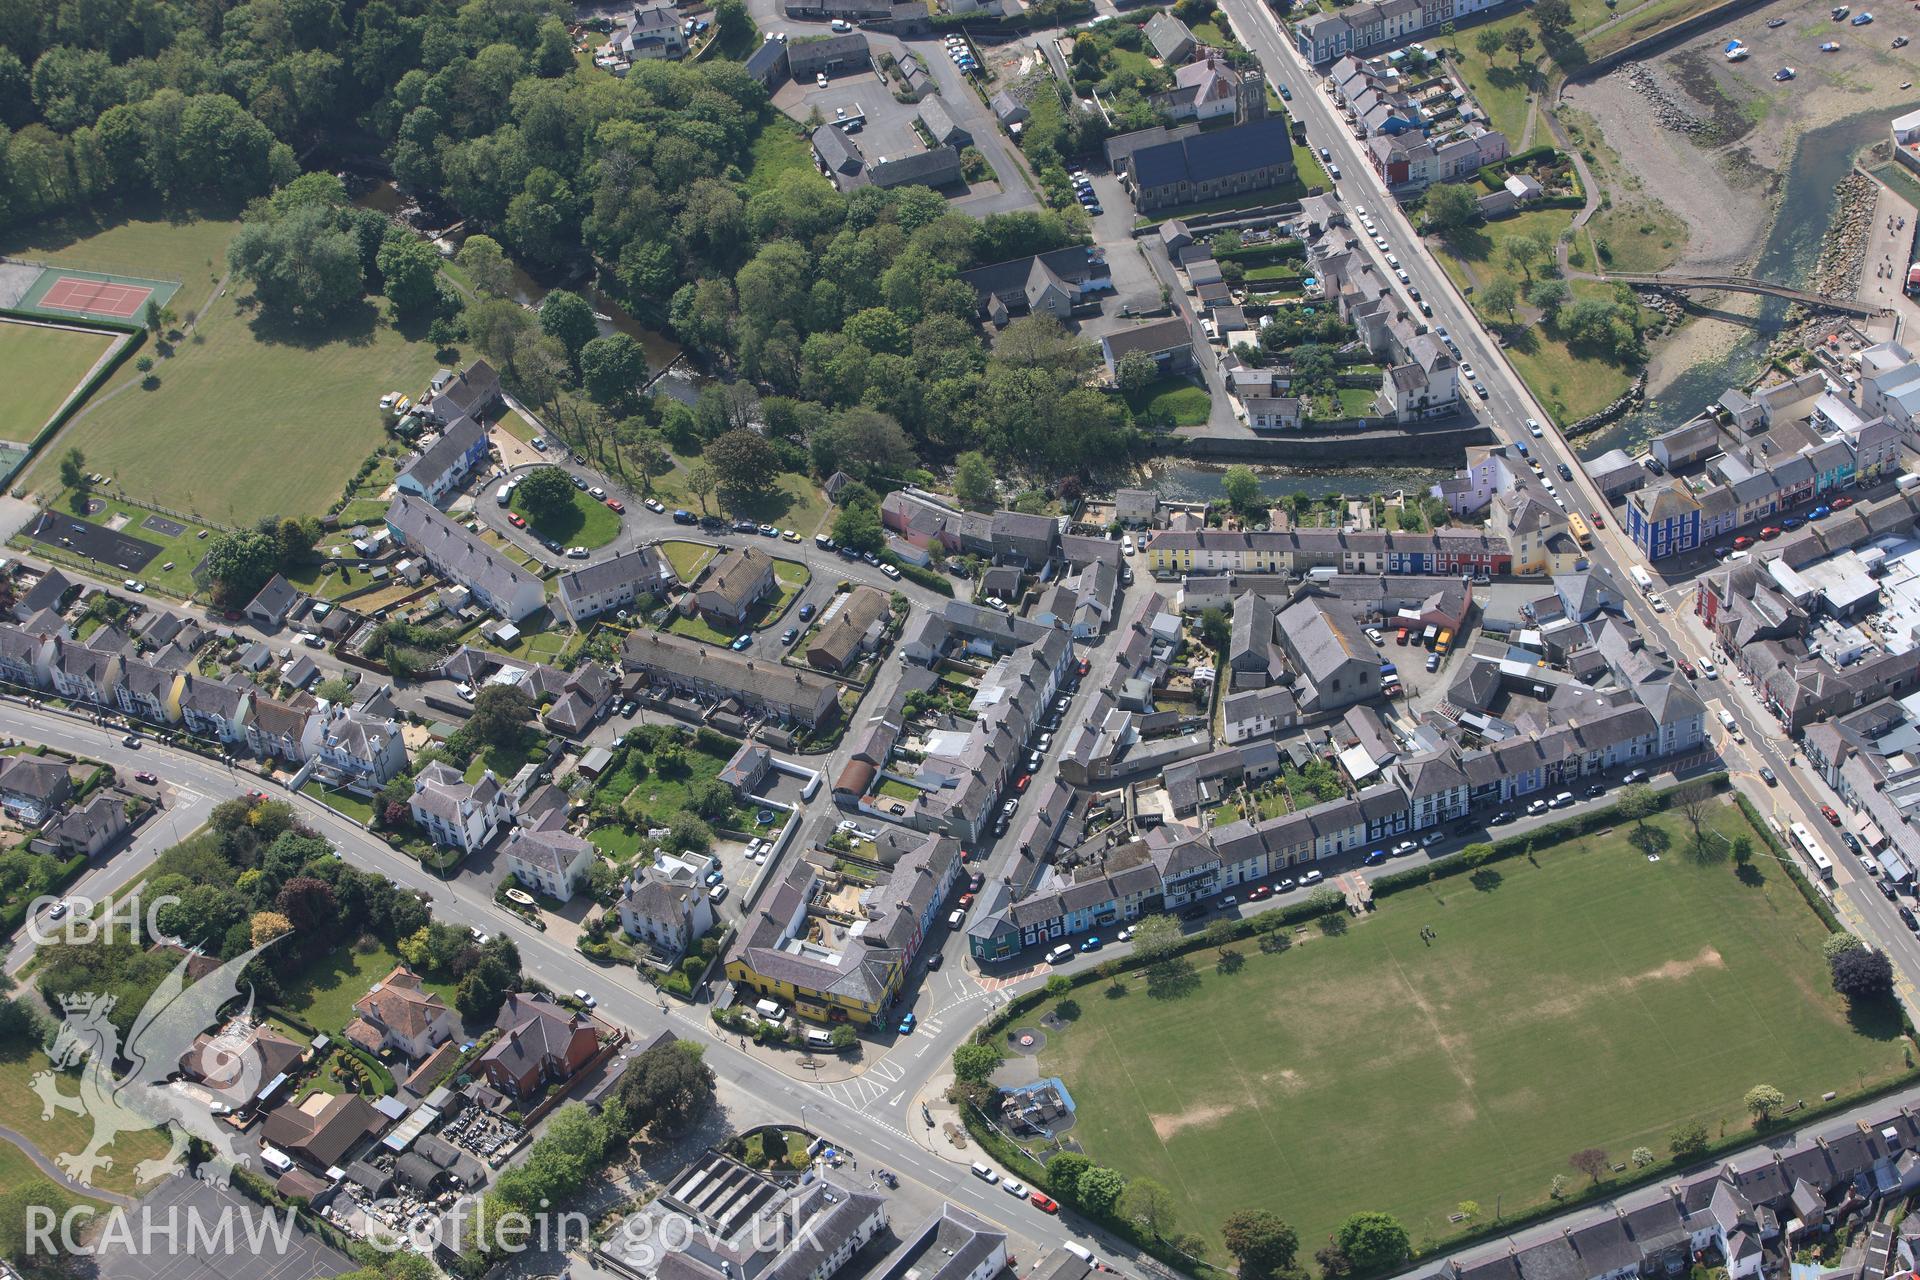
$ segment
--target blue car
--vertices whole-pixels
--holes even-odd
[[[1084,953],[1093,952],[1099,950],[1103,944],[1101,940],[1098,936],[1090,936],[1084,940],[1079,949]]]
[[[917,1024],[917,1019],[914,1013],[908,1012],[901,1019],[898,1025],[898,1030],[901,1035],[911,1034]]]
[[[1379,674],[1383,677],[1389,677],[1397,675],[1397,666],[1391,662],[1386,662],[1381,664]]]
[[[751,634],[742,634],[733,641],[729,648],[735,651],[743,651],[749,647],[752,642],[752,638]]]
[[[1383,864],[1387,859],[1387,855],[1384,850],[1376,849],[1367,854],[1363,861],[1364,866],[1375,866]]]
[[[1822,505],[1814,507],[1808,514],[1808,519],[1813,520],[1818,520],[1823,519],[1832,514],[1832,509],[1828,506]]]

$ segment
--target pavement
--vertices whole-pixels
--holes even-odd
[[[1890,188],[1876,181],[1877,201],[1868,227],[1870,236],[1864,256],[1864,265],[1854,295],[1861,301],[1892,309],[1896,321],[1892,336],[1911,334],[1920,323],[1920,303],[1903,289],[1907,270],[1912,260],[1916,233],[1920,233],[1920,210]]]
[[[1567,463],[1575,478],[1561,487],[1572,510],[1604,512],[1610,508],[1582,467],[1576,451],[1531,394],[1418,236],[1396,200],[1389,194],[1321,86],[1323,77],[1304,63],[1268,8],[1257,0],[1222,0],[1222,7],[1239,38],[1257,55],[1271,83],[1291,89],[1294,115],[1304,122],[1311,145],[1329,147],[1344,173],[1335,188],[1347,206],[1365,205],[1434,313],[1431,324],[1446,327],[1490,393],[1476,410],[1503,442],[1526,441],[1551,471]],[[1778,724],[1746,696],[1728,694],[1726,681],[1699,681],[1694,686],[1708,705],[1709,722],[1721,747],[1735,747],[1728,759],[1736,784],[1763,813],[1785,809],[1789,817],[1821,830],[1826,827],[1809,788],[1782,765]],[[1714,655],[1715,642],[1704,628],[1690,622],[1690,585],[1661,588],[1671,608],[1662,614],[1634,587],[1625,567],[1646,564],[1612,519],[1596,532],[1590,560],[1594,570],[1615,580],[1626,609],[1650,644],[1672,656],[1687,655],[1697,663]],[[1883,900],[1855,893],[1868,940],[1889,950],[1908,992],[1920,974],[1920,949]],[[1720,705],[1728,706],[1748,743],[1742,749],[1713,722]],[[1757,772],[1767,762],[1782,779],[1780,791],[1766,787]],[[1391,280],[1384,253],[1363,237],[1358,241]],[[1531,417],[1543,424],[1544,438],[1529,441],[1525,421]]]
[[[1054,1218],[974,1179],[958,1179],[908,1129],[921,1121],[899,1108],[874,1108],[835,1093],[832,1087],[795,1080],[782,1066],[739,1048],[737,1038],[713,1026],[700,1009],[662,1002],[636,978],[620,979],[493,902],[489,886],[441,879],[304,794],[284,796],[310,828],[334,843],[348,863],[379,873],[428,897],[437,921],[509,935],[519,949],[524,973],[555,990],[585,989],[596,996],[600,1016],[630,1028],[641,1044],[665,1030],[702,1045],[718,1077],[718,1100],[733,1131],[772,1122],[799,1122],[865,1163],[882,1165],[911,1185],[910,1192],[955,1203],[1023,1241],[1076,1239],[1113,1260],[1129,1262],[1134,1253],[1069,1215]],[[145,767],[161,773],[171,785],[218,802],[261,786],[255,775],[152,742],[137,750],[123,746],[117,731],[84,718],[32,707],[11,698],[0,701],[0,732],[106,762],[125,772]],[[881,1035],[872,1048],[880,1061],[893,1061],[900,1080],[932,1073],[947,1058],[947,1038]],[[918,997],[944,1012],[927,1020],[956,1040],[979,1016],[951,985],[930,984]],[[155,840],[124,850],[109,864],[118,884],[139,876],[170,841]]]

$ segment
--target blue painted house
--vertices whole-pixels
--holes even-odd
[[[486,428],[474,417],[462,415],[446,426],[437,441],[413,459],[396,478],[396,488],[439,506],[443,505],[487,457],[489,444]]]
[[[1663,484],[1645,487],[1629,496],[1627,507],[1629,537],[1650,561],[1693,550],[1699,545],[1701,516],[1699,503],[1685,484],[1670,478]]]

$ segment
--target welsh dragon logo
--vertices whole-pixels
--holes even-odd
[[[58,1109],[92,1119],[92,1137],[84,1151],[60,1153],[55,1160],[75,1181],[91,1186],[97,1174],[114,1166],[109,1149],[120,1133],[166,1128],[172,1144],[164,1156],[139,1162],[135,1171],[140,1185],[184,1169],[189,1138],[200,1138],[214,1154],[201,1168],[201,1177],[225,1185],[233,1166],[244,1158],[239,1132],[214,1114],[217,1104],[236,1109],[253,1099],[261,1085],[259,1060],[243,1036],[221,1031],[201,1051],[200,1064],[208,1082],[188,1088],[167,1085],[202,1032],[219,1018],[221,1009],[239,995],[240,973],[262,948],[257,947],[226,962],[200,980],[189,982],[185,973],[194,955],[184,956],[143,1005],[123,1045],[111,1015],[115,1000],[84,993],[63,997],[63,1019],[49,1055],[55,1069],[36,1073],[30,1084],[43,1101],[43,1120],[51,1120]],[[60,1093],[56,1072],[78,1065],[78,1095]],[[254,1005],[250,989],[246,1006],[238,1018],[243,1026]]]

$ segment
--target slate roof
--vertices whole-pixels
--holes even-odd
[[[1204,183],[1263,168],[1291,155],[1291,140],[1286,117],[1274,116],[1219,130],[1209,131],[1135,151],[1131,159],[1136,182],[1143,190],[1184,183]]]

